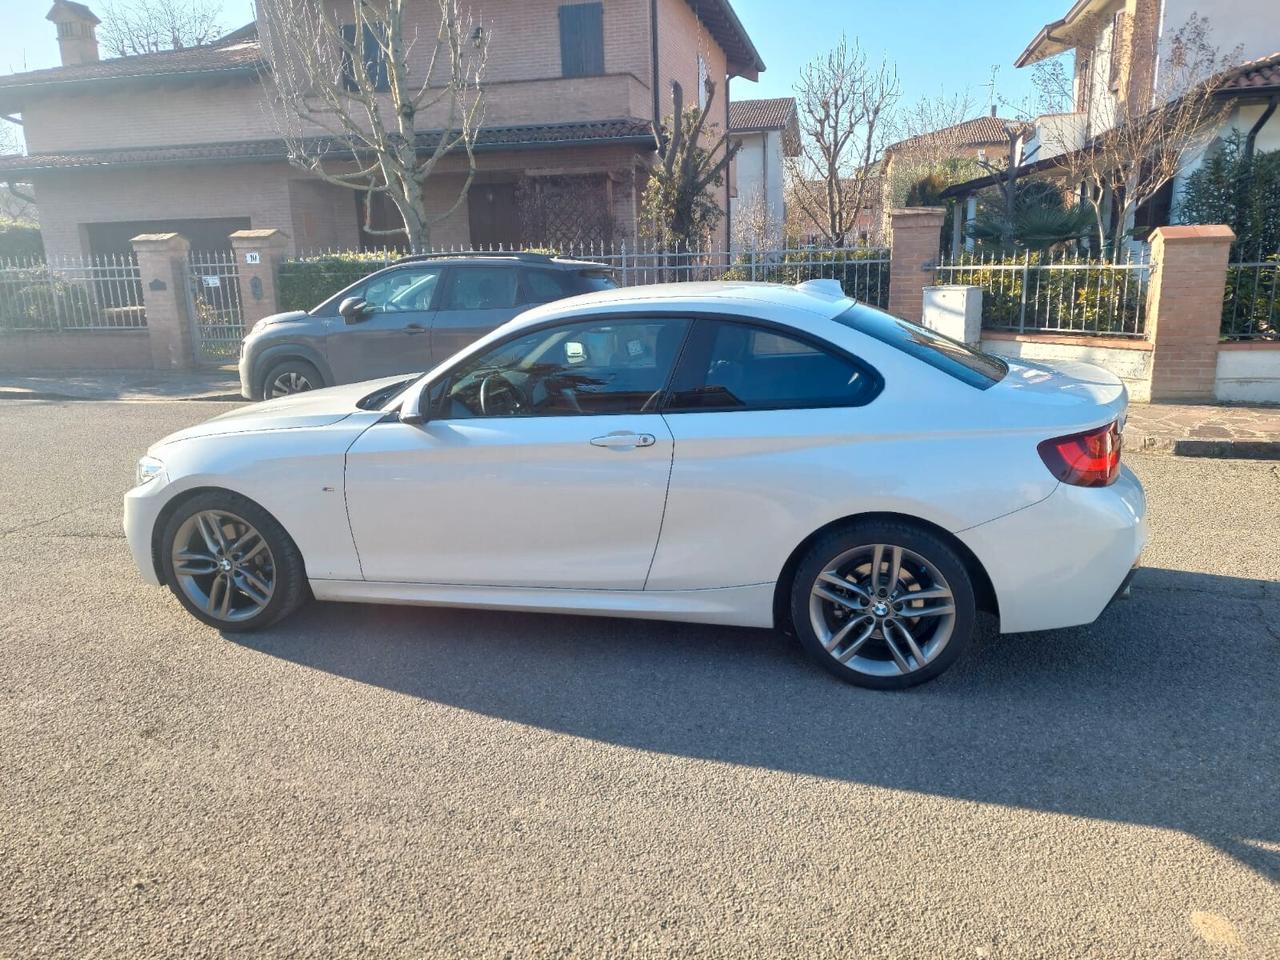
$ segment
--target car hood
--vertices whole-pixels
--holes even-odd
[[[395,376],[332,387],[245,405],[200,424],[174,433],[159,441],[158,446],[193,438],[238,433],[320,427],[335,423],[358,411],[357,401],[381,388],[406,380],[406,375]]]
[[[284,322],[301,320],[309,318],[310,314],[306,311],[296,310],[298,311],[288,311],[267,316],[256,323],[254,327],[264,327]]]

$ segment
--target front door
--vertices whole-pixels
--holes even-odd
[[[352,382],[403,373],[423,372],[431,366],[430,336],[436,290],[442,273],[442,266],[425,264],[402,268],[373,277],[361,288],[351,294],[366,300],[365,317],[355,324],[347,324],[340,316],[336,319],[326,343],[329,364],[339,382]]]
[[[368,580],[515,587],[641,590],[658,540],[673,454],[672,436],[656,409],[689,322],[677,318],[573,322],[515,337],[465,361],[430,387],[429,421],[420,427],[390,420],[366,430],[348,452],[346,482],[348,511],[364,574]]]
[[[476,249],[516,249],[521,243],[521,233],[516,196],[516,186],[514,182],[474,184],[468,192],[468,209],[471,244]]]

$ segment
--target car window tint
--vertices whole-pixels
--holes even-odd
[[[450,290],[443,308],[457,310],[499,309],[515,307],[518,272],[510,266],[495,267],[460,267],[454,269]]]
[[[878,389],[878,378],[854,361],[799,338],[774,330],[736,322],[704,320],[691,342],[671,390],[667,412],[788,409],[859,405],[868,402]]]
[[[448,419],[494,416],[568,416],[654,412],[674,365],[690,321],[679,319],[631,319],[578,322],[535,331],[468,359],[453,371],[435,406],[433,416]]]
[[[370,280],[362,295],[371,313],[418,311],[430,309],[432,298],[442,270],[438,267],[415,267],[395,270]]]
[[[840,323],[889,345],[971,386],[985,390],[1001,380],[1009,369],[1004,361],[919,325],[863,305],[856,305],[834,319]]]
[[[545,303],[565,298],[580,292],[574,288],[572,275],[567,272],[535,269],[525,271],[525,303]]]

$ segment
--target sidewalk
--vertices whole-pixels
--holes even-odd
[[[241,401],[239,377],[234,364],[221,367],[188,371],[83,371],[51,372],[28,376],[0,373],[0,399],[103,401],[119,400],[136,401],[176,400]]]
[[[1158,403],[1156,404],[1130,404],[1124,438],[1125,449],[1188,456],[1280,460],[1280,406],[1247,406]]]

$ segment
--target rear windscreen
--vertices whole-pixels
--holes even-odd
[[[603,290],[615,289],[618,285],[609,272],[602,270],[585,270],[578,274],[578,286],[582,292],[591,292]]]
[[[1002,360],[912,322],[906,321],[879,310],[858,304],[836,317],[836,321],[893,347],[973,387],[986,389],[1003,379],[1008,370],[1007,364]]]

